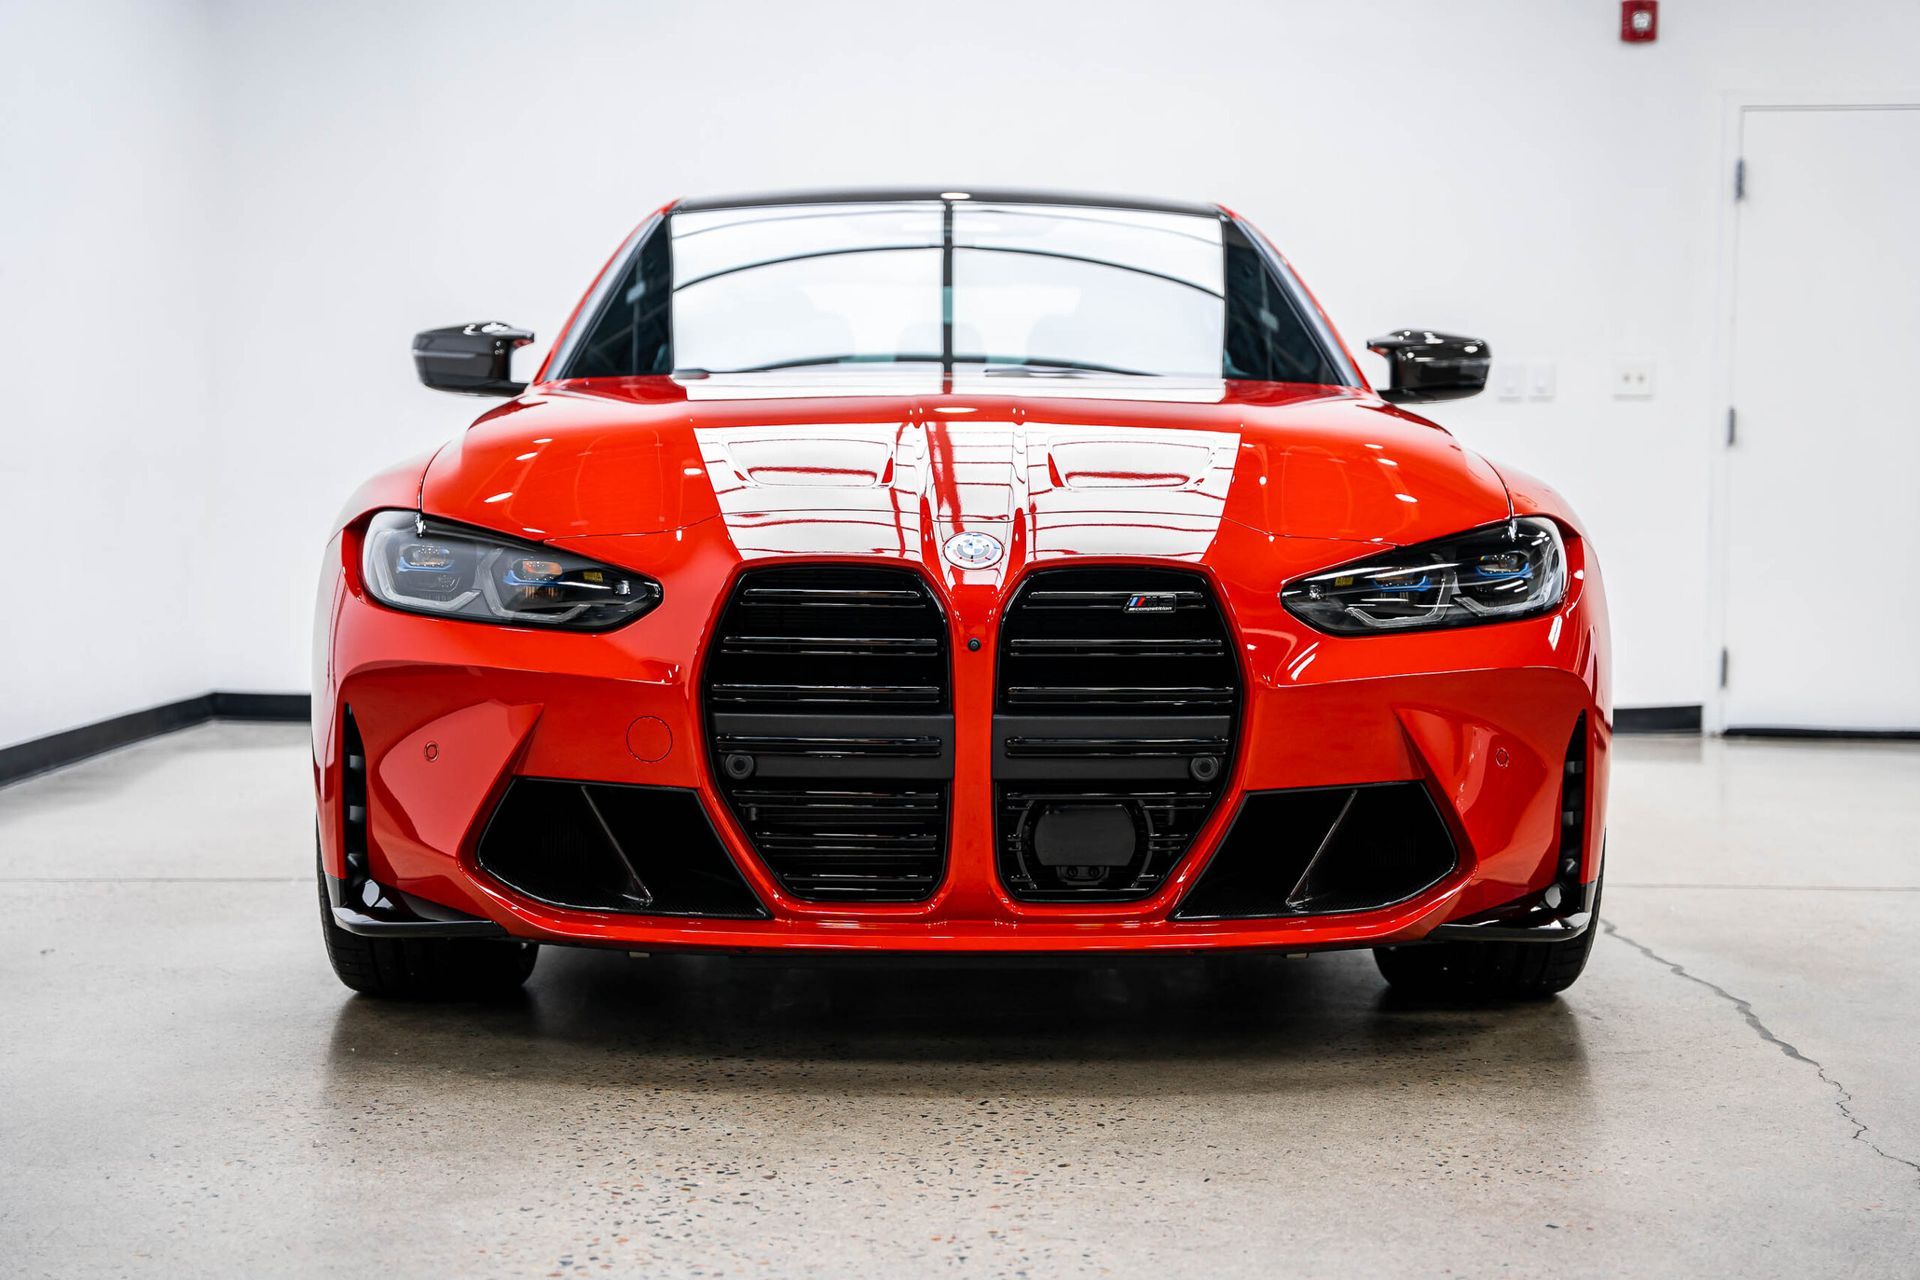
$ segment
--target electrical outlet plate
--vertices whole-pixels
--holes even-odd
[[[1617,399],[1648,399],[1654,396],[1654,363],[1649,360],[1623,360],[1615,362],[1613,378],[1613,396]]]

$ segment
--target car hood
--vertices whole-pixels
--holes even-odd
[[[813,382],[789,378],[599,379],[548,384],[486,415],[432,461],[421,486],[422,507],[430,514],[540,539],[660,533],[721,520],[741,554],[920,554],[924,540],[970,529],[999,531],[1024,541],[1030,553],[1199,558],[1228,522],[1270,537],[1406,544],[1500,519],[1509,513],[1507,490],[1493,468],[1435,425],[1356,390],[1212,381],[990,379],[907,388],[895,377]]]

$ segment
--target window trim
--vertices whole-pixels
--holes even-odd
[[[1304,286],[1285,261],[1258,230],[1245,220],[1222,210],[1222,222],[1236,227],[1260,257],[1309,335],[1319,347],[1329,367],[1337,374],[1343,374],[1347,381],[1328,385],[1339,385],[1360,389],[1367,385],[1323,314],[1307,294]]]
[[[546,381],[564,381],[576,376],[572,370],[586,335],[597,329],[606,312],[616,285],[627,273],[654,233],[665,228],[676,205],[653,214],[630,234],[578,310],[575,321],[564,334],[549,362],[554,374]],[[671,240],[667,247],[671,255]]]

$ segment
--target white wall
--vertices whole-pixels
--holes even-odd
[[[1221,199],[1278,240],[1354,342],[1401,324],[1445,326],[1489,338],[1498,356],[1556,365],[1552,402],[1466,401],[1435,413],[1470,445],[1550,479],[1595,526],[1614,602],[1619,704],[1699,703],[1708,690],[1706,496],[1724,406],[1713,403],[1715,245],[1729,182],[1721,162],[1722,94],[1741,90],[1801,99],[1839,90],[1919,88],[1920,5],[1769,0],[1668,0],[1658,45],[1621,46],[1614,0],[1379,0],[1375,3],[859,3],[279,3],[213,0],[211,57],[221,199],[203,208],[216,250],[213,340],[207,349],[214,441],[204,563],[242,565],[244,587],[208,573],[200,595],[212,683],[228,689],[304,688],[312,574],[327,519],[365,473],[455,434],[481,405],[419,389],[406,356],[410,333],[425,326],[497,317],[553,333],[589,277],[633,223],[673,195],[840,183],[1029,184]],[[1658,394],[1649,401],[1612,400],[1607,379],[1621,357],[1654,359]],[[145,387],[114,373],[115,391],[137,402]]]
[[[207,387],[209,212],[225,198],[213,179],[209,101],[212,47],[206,14],[198,4],[98,0],[64,5],[0,0],[0,361],[8,386],[0,411],[0,651],[0,746],[206,691],[217,675],[206,659],[196,604],[207,464],[214,438]],[[298,687],[297,649],[289,649],[281,685]],[[275,544],[297,542],[300,532],[289,528]]]

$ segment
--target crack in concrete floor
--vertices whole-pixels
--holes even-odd
[[[1854,1098],[1850,1090],[1830,1074],[1823,1065],[1771,1030],[1758,1015],[1749,1001],[1733,994],[1717,984],[1690,972],[1682,965],[1658,954],[1644,944],[1620,932],[1612,922],[1602,919],[1600,925],[1604,932],[1635,949],[1651,960],[1666,967],[1675,975],[1705,988],[1721,999],[1733,1005],[1747,1024],[1763,1041],[1776,1047],[1788,1058],[1814,1068],[1820,1079],[1833,1088],[1836,1094],[1835,1105],[1841,1115],[1856,1129],[1852,1137],[1886,1160],[1903,1166],[1920,1176],[1920,1162],[1887,1152],[1868,1136],[1869,1126],[1856,1115],[1853,1109]]]

